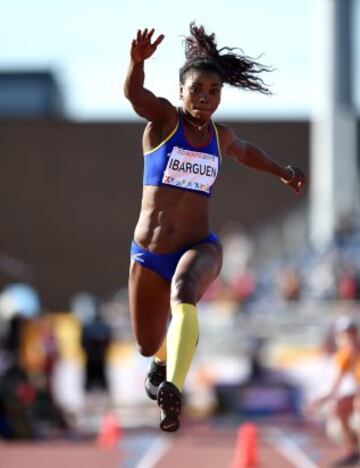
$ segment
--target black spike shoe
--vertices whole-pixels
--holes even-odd
[[[164,431],[169,432],[173,432],[179,429],[180,423],[180,418],[182,402],[182,397],[181,393],[173,383],[166,381],[160,385],[158,392],[157,401],[159,406],[161,410],[160,419],[160,428]]]
[[[157,400],[158,391],[160,384],[165,381],[166,377],[166,365],[157,363],[154,359],[150,365],[149,370],[144,383],[145,391],[149,398],[153,400]]]

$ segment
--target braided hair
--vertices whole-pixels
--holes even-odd
[[[258,75],[264,71],[272,71],[272,69],[257,62],[251,58],[241,54],[232,52],[240,49],[225,47],[218,50],[215,40],[215,34],[206,34],[203,26],[197,27],[193,21],[190,25],[190,36],[185,38],[185,52],[186,62],[180,69],[179,73],[180,83],[184,84],[186,74],[191,70],[198,70],[217,73],[220,77],[223,83],[240,88],[258,91],[264,94],[272,94],[265,83]]]

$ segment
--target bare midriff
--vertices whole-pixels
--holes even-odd
[[[144,186],[142,200],[140,215],[135,229],[134,238],[135,242],[142,247],[152,252],[161,253],[171,253],[176,251],[187,245],[195,243],[204,239],[208,236],[210,231],[209,224],[209,198],[192,191],[179,189],[171,187],[155,186]]]

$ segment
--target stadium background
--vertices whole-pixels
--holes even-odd
[[[360,248],[359,197],[343,219],[335,209],[336,222],[317,244],[312,243],[314,192],[320,190],[316,214],[321,220],[352,187],[348,172],[358,175],[359,161],[358,18],[360,1],[272,2],[228,2],[221,24],[201,1],[191,7],[194,15],[216,31],[220,43],[235,44],[229,33],[242,34],[244,50],[257,55],[269,48],[269,61],[281,67],[274,71],[275,94],[268,102],[244,93],[236,96],[224,89],[224,111],[214,120],[231,125],[238,135],[262,147],[281,164],[297,164],[309,174],[309,184],[301,198],[296,196],[277,180],[225,161],[212,201],[212,226],[223,239],[226,256],[221,278],[211,287],[200,304],[201,340],[187,384],[183,431],[170,440],[158,433],[158,409],[145,398],[142,384],[148,362],[136,353],[129,324],[126,285],[130,243],[140,204],[142,171],[141,138],[144,122],[134,119],[121,94],[121,82],[128,58],[129,28],[141,26],[130,5],[126,10],[110,0],[100,8],[96,2],[51,6],[39,0],[24,4],[19,0],[6,3],[8,17],[0,36],[6,45],[0,57],[0,467],[76,467],[82,460],[89,467],[175,467],[206,464],[207,468],[241,465],[241,454],[257,449],[261,467],[326,467],[339,452],[340,433],[337,422],[324,413],[310,419],[303,408],[311,398],[328,387],[333,370],[334,324],[340,315],[360,316]],[[175,43],[179,54],[183,54],[177,30],[184,32],[188,25],[187,15],[165,20],[165,3],[159,0],[156,9],[140,4],[144,16],[166,35],[168,41],[149,65],[149,87],[172,98],[176,88]],[[319,9],[313,36],[309,36],[308,15],[314,7]],[[247,422],[258,431],[255,439],[238,432]],[[160,61],[174,68],[174,82],[160,67]],[[322,37],[327,39],[325,54],[315,55]],[[338,177],[343,165],[348,169],[347,180]],[[317,133],[319,121],[329,133]],[[322,189],[330,179],[331,195]],[[241,32],[233,24],[241,18]],[[342,389],[352,388],[351,378]],[[323,70],[312,76],[310,68]],[[314,63],[310,66],[309,57],[314,52]],[[348,132],[350,119],[355,132]],[[116,19],[124,27],[114,28]],[[75,77],[76,66],[83,74]],[[105,94],[116,87],[116,94]]]

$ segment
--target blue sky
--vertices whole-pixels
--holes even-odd
[[[218,116],[241,118],[301,118],[309,116],[313,99],[314,87],[314,42],[316,33],[322,25],[314,14],[314,5],[318,0],[224,0],[220,3],[207,0],[186,0],[176,3],[163,0],[124,2],[120,0],[13,0],[1,0],[0,55],[0,69],[34,69],[49,68],[55,71],[63,91],[66,110],[70,117],[80,120],[114,120],[135,118],[132,109],[121,93],[128,62],[130,44],[138,28],[154,27],[156,32],[165,34],[165,39],[154,56],[146,65],[146,86],[156,93],[170,99],[174,104],[178,104],[178,70],[184,60],[182,36],[187,34],[190,21],[194,20],[216,34],[219,46],[239,46],[248,55],[261,58],[264,63],[276,67],[275,71],[264,76],[274,93],[272,97],[225,88]]]

